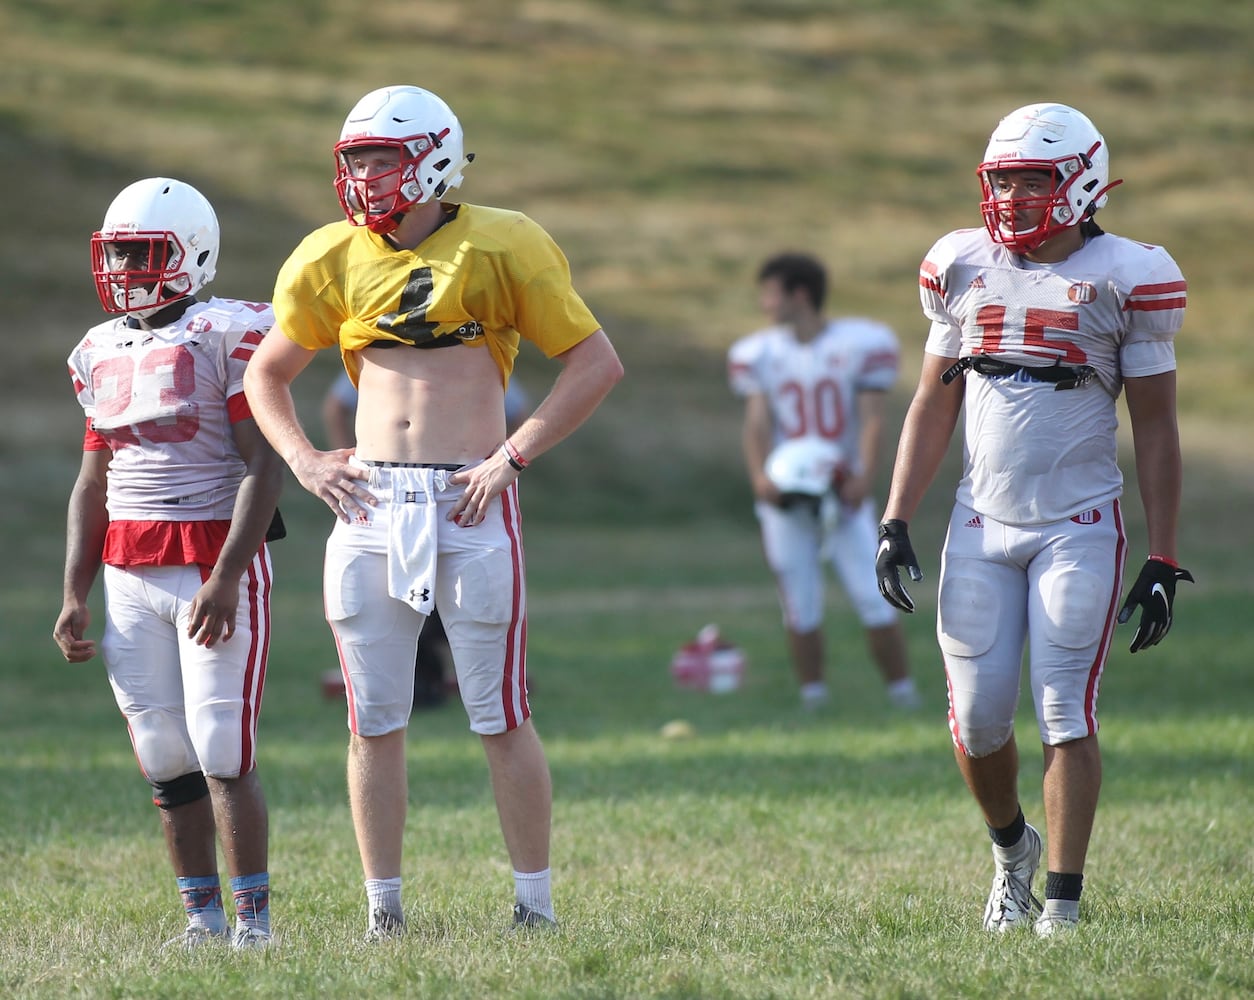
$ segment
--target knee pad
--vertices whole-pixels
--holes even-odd
[[[154,792],[153,801],[156,806],[162,809],[170,809],[197,801],[208,795],[209,791],[205,777],[200,771],[193,771],[169,780],[150,780]]]
[[[960,749],[965,757],[975,759],[989,756],[1001,749],[1009,742],[1014,732],[1013,724],[997,724],[970,728],[959,731],[959,726],[951,725],[952,734],[954,745]]]
[[[145,776],[150,782],[169,780],[197,769],[198,764],[182,719],[171,712],[159,709],[150,709],[140,711],[127,717],[132,743],[137,760]]]
[[[238,777],[243,769],[242,754],[242,706],[237,701],[203,705],[197,712],[195,730],[195,748],[200,769],[206,776],[229,779]]]

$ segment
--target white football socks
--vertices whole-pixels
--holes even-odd
[[[555,919],[551,895],[551,869],[547,868],[541,871],[529,873],[513,871],[517,901],[533,911],[551,920]]]
[[[369,908],[371,912],[381,909],[390,915],[397,916],[402,915],[401,894],[402,880],[400,876],[383,879],[366,879],[365,884],[368,900]]]

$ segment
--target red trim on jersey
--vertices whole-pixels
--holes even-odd
[[[512,731],[529,718],[530,712],[527,696],[526,671],[526,618],[521,607],[523,580],[523,559],[520,533],[521,515],[517,498],[517,480],[501,494],[501,509],[506,533],[510,540],[512,569],[512,607],[509,627],[506,636],[505,660],[501,692],[507,731]]]
[[[894,369],[898,366],[898,353],[893,351],[881,351],[867,355],[862,366],[862,374],[868,374],[883,370]]]
[[[264,337],[264,333],[257,331],[249,331],[244,334],[236,348],[230,354],[231,359],[246,361],[250,360],[257,346]]]
[[[229,422],[233,424],[252,418],[251,410],[243,391],[228,397],[226,403]]]
[[[122,521],[109,522],[101,558],[105,564],[123,567],[146,565],[169,566],[192,565],[214,566],[230,529],[230,520],[172,521]]]
[[[1187,301],[1187,281],[1176,281],[1135,286],[1131,291],[1124,307],[1124,311],[1160,311],[1184,308]]]
[[[942,292],[938,269],[929,261],[926,260],[922,262],[920,269],[920,286],[938,294]]]
[[[106,450],[111,450],[111,447],[106,439],[92,427],[92,418],[86,418],[86,423],[83,444],[83,452],[90,452]]]

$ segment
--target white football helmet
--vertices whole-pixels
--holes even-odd
[[[983,196],[981,207],[985,226],[992,239],[1017,253],[1028,253],[1059,232],[1081,223],[1106,204],[1108,191],[1123,181],[1108,182],[1108,151],[1104,138],[1086,116],[1065,104],[1037,103],[1017,109],[1002,119],[993,132],[978,170]],[[988,172],[1025,169],[1049,171],[1054,179],[1053,190],[1041,198],[999,199],[990,182]],[[1044,208],[1042,222],[1028,230],[1014,230],[1013,219],[1016,210]]]
[[[449,106],[435,94],[414,86],[390,86],[367,93],[348,114],[335,148],[337,171],[335,186],[342,207],[351,224],[364,225],[381,235],[394,231],[403,213],[412,207],[440,197],[463,182],[463,170],[475,156],[464,152],[463,128]],[[367,147],[396,149],[400,155],[400,163],[394,170],[370,176],[368,186],[364,178],[354,177],[346,152]]]
[[[785,498],[820,498],[830,493],[843,466],[843,453],[839,445],[832,441],[812,436],[803,436],[782,441],[771,452],[767,458],[764,470],[767,476]]]
[[[216,214],[207,199],[191,185],[174,179],[159,177],[136,181],[121,191],[109,206],[100,229],[91,236],[92,272],[100,302],[106,312],[146,318],[172,302],[195,294],[214,278],[220,246],[220,231]],[[138,267],[126,267],[126,258],[141,260]]]

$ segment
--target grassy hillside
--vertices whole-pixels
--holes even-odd
[[[600,415],[533,480],[545,497],[575,475],[603,486],[594,499],[618,517],[744,504],[735,438],[736,407],[723,384],[723,349],[758,322],[751,275],[762,256],[783,246],[816,250],[833,266],[836,310],[872,313],[896,325],[906,345],[907,367],[895,403],[902,407],[914,379],[922,333],[914,277],[919,257],[942,231],[977,222],[974,165],[999,114],[1034,99],[1058,99],[1084,107],[1108,136],[1116,175],[1128,177],[1103,214],[1107,229],[1169,246],[1191,281],[1190,317],[1180,347],[1184,423],[1200,504],[1251,485],[1249,473],[1227,467],[1251,412],[1244,389],[1254,371],[1246,277],[1254,204],[1246,178],[1253,172],[1254,6],[1234,0],[1206,0],[1188,5],[1122,0],[1033,4],[844,0],[638,0],[348,4],[217,0],[191,3],[44,1],[0,12],[0,156],[9,238],[0,249],[9,335],[21,337],[23,363],[0,372],[0,416],[11,429],[0,456],[72,450],[76,417],[60,374],[61,358],[98,311],[86,272],[86,240],[116,189],[138,176],[169,172],[201,185],[221,210],[225,248],[217,291],[266,298],[279,263],[305,230],[335,216],[330,150],[344,114],[361,93],[385,82],[416,82],[441,92],[458,110],[478,159],[467,175],[464,199],[520,208],[547,225],[569,253],[579,285],[624,354],[630,375]],[[552,372],[525,354],[520,376],[541,390]],[[311,400],[322,386],[312,375],[304,386]]]

